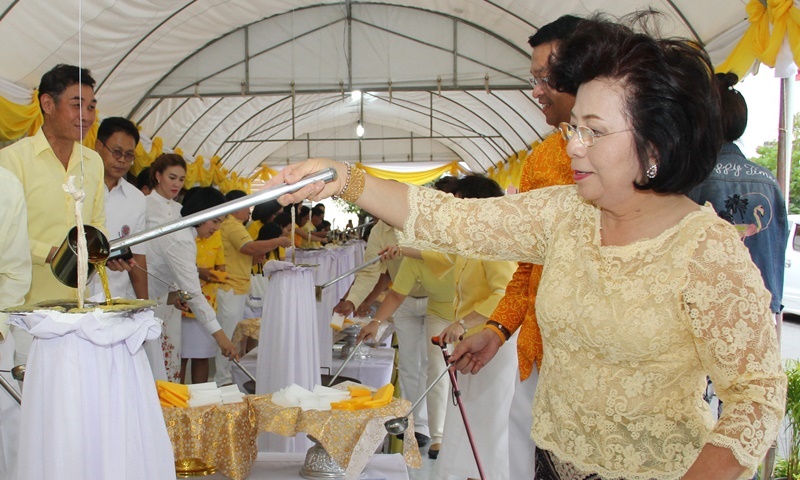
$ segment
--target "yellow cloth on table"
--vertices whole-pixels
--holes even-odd
[[[300,432],[305,432],[316,438],[331,456],[342,468],[361,471],[382,441],[386,434],[383,424],[386,420],[405,414],[410,406],[408,400],[394,399],[388,406],[376,409],[351,412],[311,410],[304,412],[298,407],[286,408],[271,403],[271,395],[246,396],[243,403],[193,408],[163,408],[164,416],[176,460],[199,458],[208,465],[216,468],[218,472],[234,480],[243,480],[248,476],[257,455],[256,439],[258,434],[266,432],[287,436],[294,436]],[[413,468],[420,468],[421,460],[411,424],[404,441],[404,457],[407,465]]]

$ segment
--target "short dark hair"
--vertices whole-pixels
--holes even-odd
[[[597,79],[620,81],[623,86],[624,106],[631,125],[641,173],[646,172],[652,157],[657,165],[657,175],[651,179],[642,175],[642,183],[634,182],[634,188],[662,193],[686,193],[705,179],[713,168],[721,143],[719,103],[713,67],[705,51],[697,45],[684,39],[657,39],[646,34],[634,32],[630,27],[597,16],[582,21],[578,29],[561,47],[562,52],[551,67],[550,82],[559,91],[575,94],[581,84]],[[656,12],[648,11],[629,17],[628,22],[637,21]]]
[[[309,207],[305,205],[304,205],[299,208],[299,209],[297,213],[297,218],[303,218],[309,215],[310,211]]]
[[[225,201],[228,202],[247,196],[247,193],[241,190],[229,190],[225,195]]]
[[[62,64],[58,64],[42,76],[40,82],[38,90],[38,99],[41,105],[41,97],[46,94],[53,98],[55,102],[59,101],[61,96],[68,87],[78,83],[94,88],[96,82],[92,77],[88,69],[72,65]]]
[[[554,21],[543,26],[537,30],[537,32],[530,36],[527,43],[533,48],[547,43],[556,42],[561,42],[565,40],[576,31],[577,27],[582,19],[572,15],[563,15]]]
[[[260,229],[257,236],[257,240],[268,240],[277,238],[281,237],[282,233],[282,227],[276,223],[272,222],[264,224]]]
[[[292,223],[291,218],[291,214],[287,212],[281,212],[273,218],[273,223],[277,224],[282,228],[284,228]]]
[[[742,94],[733,87],[740,81],[737,75],[729,72],[729,73],[716,73],[717,86],[720,102],[720,106],[722,121],[722,131],[723,139],[728,142],[733,142],[741,137],[746,129],[748,118],[748,109],[746,101]]]
[[[260,221],[263,223],[267,223],[270,217],[274,215],[282,209],[282,207],[276,200],[272,200],[254,206],[252,211],[251,218],[254,221]]]
[[[458,178],[453,176],[443,176],[437,180],[434,184],[434,189],[447,193],[454,193],[457,187],[458,183]]]
[[[320,204],[318,204],[311,208],[311,215],[314,216],[319,216],[324,215],[325,211],[324,212],[324,207]]]
[[[117,132],[121,132],[134,138],[136,144],[138,145],[140,138],[139,130],[136,127],[130,120],[120,117],[108,117],[103,120],[98,128],[97,139],[103,143],[107,142],[109,138]]]
[[[174,153],[170,154],[160,154],[150,166],[150,185],[152,189],[157,183],[156,173],[162,173],[168,168],[174,166],[181,166],[186,172],[187,168],[185,160],[179,155]]]
[[[454,195],[458,195],[462,198],[487,198],[504,196],[504,191],[497,182],[483,175],[477,174],[472,174],[463,177],[459,180]]]
[[[225,197],[220,191],[212,187],[193,187],[186,192],[183,201],[183,206],[181,210],[181,215],[185,217],[225,203]]]
[[[141,189],[146,186],[151,189],[153,186],[151,182],[150,173],[150,167],[145,167],[136,177],[136,182],[137,188],[141,190]]]

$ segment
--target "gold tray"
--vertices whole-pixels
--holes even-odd
[[[178,478],[187,478],[205,476],[214,474],[217,470],[212,466],[207,466],[200,458],[191,458],[187,459],[175,460],[176,473]]]
[[[100,303],[94,302],[84,302],[84,308],[78,308],[76,300],[70,299],[58,299],[56,300],[48,300],[29,305],[24,305],[8,308],[1,311],[11,314],[30,314],[42,310],[50,310],[65,313],[86,313],[99,309],[105,312],[112,313],[135,313],[141,311],[150,309],[158,303],[152,300],[132,299],[113,299],[111,305],[108,305],[104,302]]]

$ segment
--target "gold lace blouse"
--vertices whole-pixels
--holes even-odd
[[[543,264],[544,268],[536,304],[545,352],[533,408],[533,437],[537,445],[584,470],[612,478],[641,479],[674,479],[683,475],[706,442],[730,449],[742,465],[754,469],[775,437],[784,409],[786,381],[781,365],[773,319],[769,309],[769,293],[735,230],[704,206],[658,236],[625,246],[601,246],[600,210],[577,195],[575,186],[558,186],[506,197],[476,200],[459,200],[430,189],[409,187],[409,216],[399,240],[420,249],[441,250],[485,259],[512,260]],[[708,374],[725,406],[723,415],[715,425],[703,395]]]

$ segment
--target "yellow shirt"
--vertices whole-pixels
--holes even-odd
[[[32,137],[24,138],[0,151],[0,165],[13,173],[22,183],[27,207],[28,229],[31,257],[33,263],[31,288],[26,297],[26,304],[51,299],[77,299],[77,291],[62,284],[51,272],[50,265],[45,263],[52,247],[61,245],[70,229],[76,225],[73,198],[61,188],[70,176],[74,176],[76,188],[80,186],[81,170],[81,154],[83,159],[83,190],[85,194],[82,210],[83,222],[105,231],[105,204],[104,167],[99,155],[92,150],[75,143],[66,170],[55,154],[41,129]]]
[[[458,200],[431,190],[409,186],[409,214],[401,237],[416,248],[457,251],[471,257],[498,260],[517,260],[544,265],[536,305],[545,350],[535,394],[532,437],[538,445],[584,471],[595,472],[604,478],[678,478],[685,473],[706,443],[728,448],[742,465],[754,468],[775,439],[784,413],[786,385],[770,305],[771,297],[735,228],[718,217],[711,208],[701,207],[655,237],[620,246],[602,245],[599,208],[579,196],[575,186],[550,187],[508,197]],[[726,408],[716,423],[702,397],[708,374]]]
[[[309,240],[304,239],[300,237],[300,248],[307,249],[317,248],[321,248],[321,243],[310,239],[314,239],[312,238],[311,233],[314,229],[313,224],[309,221],[303,226],[298,228],[303,230],[309,236]]]
[[[396,279],[401,263],[401,258],[372,264],[357,273],[346,299],[352,302],[357,309],[372,291],[382,273],[387,272],[392,280]],[[394,229],[384,222],[378,221],[371,231],[367,244],[364,256],[364,262],[368,261],[376,257],[378,252],[386,247],[399,244]],[[415,297],[427,296],[427,293],[418,285],[408,294]]]
[[[216,266],[225,266],[224,250],[222,244],[221,234],[219,230],[207,238],[196,237],[197,252],[196,261],[198,267],[212,269]],[[219,287],[219,283],[210,283],[200,279],[201,290],[212,309],[216,310],[216,294]],[[183,315],[187,317],[194,318],[194,313],[184,313]]]
[[[442,276],[438,276],[421,261],[409,258],[403,258],[399,270],[391,288],[402,295],[408,295],[414,288],[419,283],[428,294],[427,313],[436,315],[448,321],[453,321],[454,317],[453,305],[454,291],[454,283],[453,270],[451,269]]]
[[[517,266],[516,262],[471,259],[457,255],[444,254],[439,252],[422,251],[424,264],[435,274],[440,276],[445,273],[448,268],[453,270],[455,286],[453,306],[456,321],[462,319],[474,311],[488,319],[505,293],[505,288],[514,273]],[[478,325],[471,328],[465,337],[476,333],[482,329],[484,325]]]
[[[248,232],[253,240],[257,240],[258,235],[260,230],[264,225],[260,220],[255,220],[250,223],[246,228]]]
[[[0,168],[0,231],[0,283],[0,310],[22,304],[25,296],[30,287],[31,277],[31,262],[27,230],[27,214],[24,201],[24,192],[21,184],[15,176],[4,168]],[[8,315],[0,311],[0,341],[6,337],[9,327],[7,323]]]
[[[250,279],[253,257],[249,255],[244,254],[240,251],[243,246],[253,240],[243,224],[232,216],[228,215],[222,223],[219,230],[221,234],[228,277],[227,283],[220,285],[220,289],[227,291],[233,290],[236,295],[248,294],[250,286]]]

